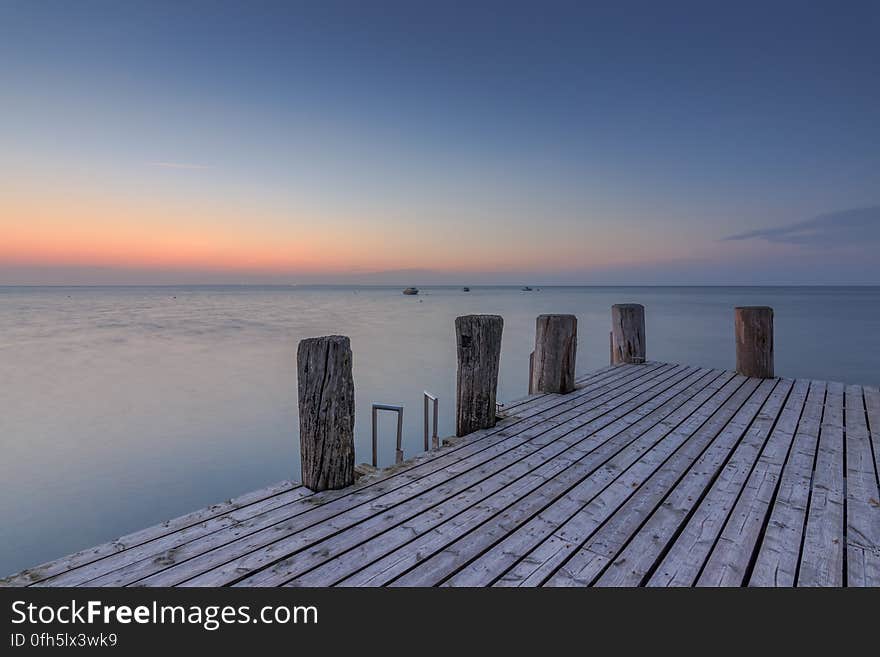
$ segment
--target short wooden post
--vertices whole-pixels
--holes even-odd
[[[646,358],[645,329],[645,315],[644,306],[637,304],[614,304],[612,308],[611,353],[611,365],[628,364],[640,364],[645,362]]]
[[[575,389],[575,373],[577,338],[577,318],[573,315],[539,315],[536,321],[536,333],[535,348],[530,366],[530,393],[569,393]]]
[[[736,372],[747,377],[774,378],[774,358],[773,309],[765,306],[735,307]]]
[[[352,372],[352,354],[349,337],[335,335],[301,340],[297,353],[298,391],[302,476],[302,484],[314,491],[342,488],[354,484],[354,388]]]
[[[495,315],[469,315],[456,318],[455,322],[458,364],[456,398],[456,436],[463,436],[482,429],[493,427],[496,421],[496,396],[503,325],[502,317]]]

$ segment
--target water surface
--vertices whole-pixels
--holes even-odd
[[[498,313],[505,318],[498,399],[506,401],[525,394],[535,318],[540,313],[574,313],[579,319],[578,371],[583,373],[607,364],[610,305],[634,301],[647,306],[647,353],[651,359],[730,369],[734,358],[732,316],[735,305],[773,305],[775,312],[777,374],[877,385],[880,378],[880,288],[771,288],[545,287],[528,293],[512,287],[424,288],[418,297],[402,296],[400,288],[196,287],[0,288],[0,548],[0,574],[13,572],[256,488],[299,475],[295,349],[300,338],[335,333],[350,335],[354,357],[357,461],[370,459],[370,402],[405,405],[405,453],[411,456],[422,449],[422,390],[439,394],[441,435],[452,434],[455,369],[454,317],[470,313]],[[393,462],[393,415],[381,422],[381,464]]]

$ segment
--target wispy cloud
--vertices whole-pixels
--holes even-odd
[[[880,242],[880,206],[874,206],[824,214],[811,219],[779,227],[761,229],[749,231],[725,237],[723,241],[758,239],[773,243],[788,244],[807,246],[864,246]]]
[[[170,169],[198,170],[211,168],[207,165],[188,163],[170,162],[163,161],[159,162],[147,162],[148,166]]]

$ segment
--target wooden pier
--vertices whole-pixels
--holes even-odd
[[[539,392],[503,406],[498,420],[481,418],[474,400],[458,401],[469,409],[466,420],[490,424],[393,467],[364,476],[348,487],[317,492],[288,481],[187,515],[28,570],[1,581],[6,586],[524,586],[880,586],[880,392],[875,388],[799,379],[749,377],[738,372],[644,361],[644,320],[632,322],[640,340],[612,340],[612,360],[624,361],[580,378],[568,394]],[[772,373],[772,311],[769,344],[744,346]],[[566,362],[540,350],[533,364]],[[468,369],[466,390],[485,388]],[[552,380],[549,374],[534,372],[533,381]],[[557,334],[554,343],[574,348]],[[459,354],[469,344],[459,336]],[[496,345],[482,344],[492,356]]]

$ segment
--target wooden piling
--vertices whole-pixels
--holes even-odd
[[[469,315],[456,318],[455,322],[458,364],[456,398],[456,436],[463,436],[478,430],[493,427],[496,421],[496,396],[503,325],[502,317],[495,315]]]
[[[577,338],[577,318],[573,315],[539,315],[536,321],[536,332],[535,349],[531,357],[530,370],[530,393],[568,393],[574,390]]]
[[[769,378],[774,378],[774,359],[773,308],[764,306],[735,307],[736,372],[750,377]]]
[[[352,371],[352,353],[348,337],[335,335],[301,340],[297,351],[298,391],[302,476],[302,484],[314,491],[342,488],[354,484],[354,389]]]
[[[644,306],[637,304],[614,304],[612,308],[611,353],[611,365],[628,364],[640,364],[645,362],[646,358],[645,329],[645,313]]]

